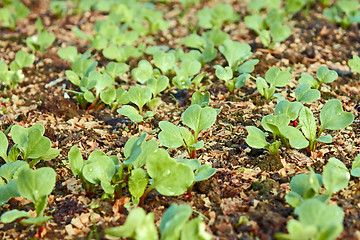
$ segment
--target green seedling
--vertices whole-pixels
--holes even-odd
[[[202,28],[207,29],[212,29],[214,28],[221,29],[224,23],[231,23],[237,21],[239,18],[238,14],[235,12],[230,4],[223,3],[219,3],[211,9],[207,7],[204,8],[198,11],[197,12],[198,22],[197,20],[197,25]]]
[[[211,165],[207,164],[205,164],[201,165],[200,161],[197,159],[182,159],[177,162],[179,162],[183,163],[191,167],[194,172],[194,181],[188,190],[188,193],[191,193],[193,187],[196,182],[203,181],[208,179],[216,173],[216,169],[211,167]]]
[[[326,66],[322,66],[320,67],[319,67],[316,73],[316,79],[314,79],[311,75],[307,73],[303,73],[301,74],[301,78],[298,80],[300,85],[306,83],[310,84],[311,87],[315,89],[320,89],[321,85],[324,83],[331,83],[338,78],[338,74],[333,70],[329,70]]]
[[[276,155],[278,150],[281,145],[281,141],[275,141],[271,144],[266,141],[266,139],[268,136],[268,134],[253,126],[247,126],[246,129],[248,131],[248,135],[246,139],[246,142],[250,147],[258,149],[267,149],[270,153],[272,155]]]
[[[187,37],[183,40],[183,44],[188,47],[190,48],[197,49],[201,52],[201,56],[198,60],[204,65],[206,63],[210,62],[216,58],[218,53],[218,52],[215,47],[221,45],[227,38],[228,40],[228,35],[220,30],[216,29],[212,29],[214,30],[211,30],[211,34],[209,33],[205,38],[206,33],[202,34],[205,36],[200,36],[196,34],[192,34]]]
[[[24,128],[18,125],[13,125],[10,132],[12,139],[15,144],[8,153],[8,141],[6,135],[0,131],[0,157],[6,162],[13,162],[18,160],[19,155],[21,155],[23,160],[29,163],[30,167],[34,166],[41,160],[47,161],[52,159],[58,156],[60,152],[57,148],[51,148],[51,142],[48,138],[43,136],[45,129],[42,124],[36,124],[29,128]]]
[[[65,48],[60,48],[57,53],[58,53],[58,56],[63,59],[72,63],[73,63],[77,60],[82,57],[82,54],[79,54],[77,48],[73,46],[69,46]]]
[[[143,45],[138,46],[140,47],[126,46],[118,46],[118,45],[114,43],[107,47],[102,52],[105,58],[112,60],[116,60],[118,62],[125,62],[131,57],[139,58],[142,54],[142,50]]]
[[[36,57],[32,54],[28,54],[25,50],[21,50],[16,53],[15,58],[10,64],[10,70],[8,67],[6,63],[2,61],[0,61],[0,81],[2,85],[9,86],[11,90],[17,83],[22,82],[24,78],[24,73],[23,75],[22,69],[28,67],[32,65]]]
[[[261,41],[264,46],[273,49],[276,43],[279,43],[287,39],[291,34],[291,30],[289,26],[284,25],[285,15],[284,11],[273,8],[267,14],[265,19],[259,14],[255,14],[247,16],[244,19],[245,25],[250,29],[254,31],[259,37]]]
[[[146,164],[147,174],[150,178],[150,185],[145,191],[140,200],[141,203],[145,199],[147,195],[152,189],[156,189],[160,194],[167,196],[177,196],[182,194],[193,184],[194,178],[194,173],[192,169],[187,165],[183,163],[178,162],[174,159],[170,157],[167,151],[163,149],[157,149],[148,155],[146,159]],[[136,179],[136,182],[144,181],[144,179]],[[139,176],[144,176],[144,174],[139,174]]]
[[[200,72],[201,68],[201,64],[198,60],[192,59],[182,60],[180,68],[175,67],[176,75],[172,80],[172,83],[179,89],[188,89],[193,82],[197,90],[199,84],[205,75],[205,73],[199,74],[198,74]],[[197,74],[199,75],[195,76]]]
[[[68,10],[67,2],[63,1],[54,0],[50,2],[50,9],[53,14],[58,18],[63,18],[65,16],[69,9]]]
[[[144,115],[143,113],[143,109],[144,105],[150,102],[152,98],[152,92],[150,88],[149,87],[133,86],[128,90],[129,101],[133,103],[137,106],[139,110],[137,110],[133,107],[129,105],[123,105],[119,110],[118,108],[118,113],[127,117],[132,121],[138,123],[144,121],[145,119],[153,117],[155,113],[151,111],[147,111]]]
[[[249,44],[245,43],[241,43],[228,39],[223,42],[223,43],[224,44],[219,46],[219,50],[221,53],[225,58],[230,68],[234,71],[241,66],[241,64],[245,62],[247,60],[252,56],[251,48]]]
[[[113,237],[122,238],[141,240],[141,239],[158,240],[158,233],[154,221],[154,213],[147,214],[142,208],[136,208],[130,212],[128,216],[124,225],[117,227],[109,228],[105,230],[105,234]]]
[[[233,76],[233,72],[231,68],[227,66],[224,69],[223,67],[219,65],[215,65],[214,68],[216,69],[215,72],[216,77],[220,79],[220,80],[224,80],[227,87],[230,92],[234,92],[235,87],[241,88],[240,87],[244,86],[246,81],[250,76],[247,72],[244,72],[240,75],[235,78]],[[253,66],[259,61],[256,58],[254,62],[254,60],[250,60],[242,65],[239,69],[242,71],[246,71],[247,70],[244,65],[248,63],[253,64],[251,70],[251,66],[248,70],[252,72],[254,70]]]
[[[352,164],[351,173],[352,176],[356,177],[360,177],[360,154],[356,156]]]
[[[10,162],[6,163],[0,167],[0,206],[1,206],[8,202],[11,198],[17,197],[21,196],[17,188],[17,184],[16,180],[18,176],[20,171],[24,168],[29,168],[29,166],[26,162],[22,161],[13,161],[15,162]]]
[[[327,204],[333,194],[347,187],[350,179],[350,175],[349,171],[346,167],[342,162],[335,158],[330,158],[328,162],[324,167],[323,171],[323,175],[317,174],[310,168],[310,174],[299,174],[295,176],[291,179],[290,184],[291,192],[285,196],[286,201],[293,207],[296,208],[295,213],[297,212],[297,208],[307,199],[315,198]],[[325,194],[319,194],[323,191],[320,191],[322,186],[326,189]]]
[[[159,227],[161,237],[159,238],[157,229],[154,223],[154,214],[152,213],[147,214],[142,208],[137,208],[131,211],[124,225],[117,227],[110,228],[105,230],[105,234],[111,236],[121,238],[127,238],[139,240],[145,238],[150,240],[167,239],[194,240],[202,239],[203,240],[208,240],[212,239],[212,236],[206,232],[205,227],[206,227],[203,221],[200,217],[195,218],[189,221],[193,211],[190,206],[173,204],[167,209],[162,218]]]
[[[159,124],[161,131],[159,134],[159,140],[161,144],[167,147],[172,148],[177,148],[183,146],[186,150],[191,158],[195,158],[196,151],[195,150],[204,146],[204,141],[198,141],[198,136],[200,131],[205,130],[209,128],[215,123],[217,114],[215,110],[210,107],[205,107],[203,108],[199,105],[195,104],[188,107],[181,117],[183,124],[187,126],[193,130],[193,135],[189,130],[184,127],[179,127],[169,122],[165,121],[161,121]]]
[[[264,9],[266,8],[273,9],[280,9],[282,4],[282,1],[280,0],[274,0],[276,1],[270,0],[251,0],[247,5],[248,8],[253,12],[259,12]]]
[[[285,114],[280,114],[276,115],[268,115],[263,117],[261,123],[263,128],[267,131],[272,132],[274,141],[274,143],[270,144],[266,142],[267,135],[259,129],[255,127],[249,127],[249,134],[246,140],[250,147],[259,148],[263,148],[268,149],[272,154],[276,154],[278,148],[280,144],[276,142],[276,138],[279,137],[284,145],[288,148],[292,147],[298,149],[302,149],[308,147],[309,143],[303,135],[300,130],[296,128],[289,125],[290,121],[290,117]]]
[[[146,83],[149,79],[153,77],[153,73],[154,71],[152,66],[150,62],[146,60],[141,60],[140,62],[139,60],[138,67],[131,70],[131,76],[137,81],[142,84]]]
[[[193,93],[191,100],[191,105],[199,104],[202,108],[204,107],[208,107],[209,105],[210,98],[210,94],[207,90],[203,95],[200,91],[196,91],[198,92]]]
[[[281,100],[275,107],[275,111],[274,109],[275,115],[277,115],[284,114],[288,116],[291,121],[293,121],[297,119],[299,115],[300,110],[303,108],[303,104],[299,102],[290,102],[287,100]]]
[[[360,23],[360,17],[359,2],[356,0],[341,0],[336,3],[330,8],[326,8],[323,12],[324,15],[330,22],[339,24],[342,28],[348,28],[354,23]]]
[[[274,98],[274,94],[276,89],[276,87],[283,87],[287,85],[291,79],[291,73],[287,72],[288,71],[283,71],[276,67],[272,67],[266,72],[265,77],[265,79],[261,77],[259,77],[255,78],[251,76],[256,82],[258,92],[267,99],[271,99]]]
[[[55,40],[55,35],[54,35],[50,33],[46,32],[42,24],[42,21],[39,17],[36,22],[37,30],[37,35],[36,35],[26,38],[25,43],[26,41],[27,46],[31,51],[36,52],[43,54],[46,52],[46,48],[50,47],[53,43]]]
[[[99,184],[107,196],[113,196],[115,189],[115,185],[112,184],[112,180],[114,176],[117,171],[116,165],[120,164],[116,156],[106,156],[104,152],[99,151],[95,151],[91,153],[85,162],[77,146],[73,146],[68,154],[69,163],[72,171],[74,175],[79,177],[82,183],[82,185],[87,195],[90,196],[95,192],[95,186]]]
[[[30,200],[34,203],[36,215],[36,217],[32,217],[29,212],[16,210],[12,210],[5,213],[1,216],[1,222],[5,223],[9,223],[19,218],[27,218],[20,221],[21,224],[28,225],[34,225],[41,226],[45,222],[52,218],[49,216],[44,216],[44,212],[47,205],[48,196],[52,191],[55,186],[56,177],[56,173],[52,168],[46,167],[35,170],[23,167],[17,175],[16,182],[16,187],[18,192],[20,196]]]
[[[0,10],[0,20],[2,27],[6,27],[11,29],[14,30],[16,26],[16,21],[27,17],[29,13],[29,9],[20,1],[17,0],[13,1],[9,1],[7,4],[4,0],[3,5],[3,6]]]
[[[295,91],[295,97],[298,102],[305,103],[310,103],[314,102],[320,98],[321,96],[321,95],[320,91],[316,89],[312,89],[310,84],[306,83],[304,83],[297,87]]]
[[[110,62],[106,65],[106,68],[104,69],[102,69],[102,73],[106,73],[110,75],[114,81],[117,78],[119,78],[125,74],[128,71],[129,67],[128,65],[124,63]]]
[[[286,240],[305,239],[325,239],[332,240],[336,239],[340,235],[343,230],[344,213],[341,207],[333,205],[329,205],[320,201],[317,199],[309,199],[305,200],[299,208],[297,214],[299,220],[291,219],[287,224],[288,234],[281,233],[277,233],[275,236],[276,239]]]
[[[158,51],[154,53],[153,58],[155,66],[161,70],[162,74],[166,75],[169,72],[173,70],[175,66],[176,58],[175,54],[172,52],[168,52]]]
[[[360,73],[360,57],[356,55],[353,55],[353,58],[348,61],[348,64],[351,69],[357,73]]]
[[[299,122],[303,133],[310,143],[309,148],[310,151],[315,151],[317,142],[328,143],[332,143],[332,137],[329,135],[321,135],[324,130],[340,130],[345,128],[351,124],[354,120],[353,114],[348,112],[343,111],[341,102],[336,99],[332,99],[327,102],[323,107],[320,112],[320,123],[321,123],[319,132],[317,132],[317,126],[315,118],[313,114],[309,108],[305,107],[301,109],[299,116]]]

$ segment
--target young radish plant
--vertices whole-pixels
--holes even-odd
[[[274,236],[278,239],[322,239],[324,235],[328,239],[335,239],[339,236],[343,229],[344,212],[341,207],[333,205],[327,204],[333,194],[347,187],[350,179],[349,171],[341,161],[335,158],[330,158],[328,163],[324,166],[323,175],[317,174],[310,168],[310,174],[299,174],[293,177],[290,182],[291,192],[285,196],[286,201],[295,209],[295,213],[299,218],[299,220],[292,219],[287,224],[288,234],[278,233]],[[322,189],[323,185],[324,191]]]
[[[329,70],[326,66],[322,66],[320,67],[319,67],[316,73],[316,79],[314,79],[311,75],[307,73],[303,73],[301,74],[301,78],[298,80],[300,85],[305,84],[303,83],[308,83],[312,88],[320,90],[322,84],[325,83],[331,83],[338,78],[338,74],[333,70]]]
[[[112,182],[116,182],[118,180],[115,174],[118,173],[119,167],[119,159],[115,156],[107,156],[101,151],[95,151],[91,153],[86,161],[84,161],[80,151],[77,146],[73,146],[69,152],[68,157],[71,170],[75,176],[79,177],[82,183],[83,188],[88,196],[94,195],[96,189],[95,188],[96,185],[100,185],[104,192],[103,197],[113,197],[116,187]]]
[[[20,211],[16,209],[8,211],[1,215],[1,222],[6,223],[12,222],[17,219],[22,218],[20,219],[26,218],[20,221],[21,224],[26,225],[35,225],[40,227],[43,223],[51,219],[51,216],[44,216],[44,212],[47,206],[48,196],[52,191],[55,186],[56,177],[56,173],[53,169],[49,167],[45,167],[35,170],[30,169],[29,167],[25,167],[17,166],[21,170],[12,171],[11,167],[5,170],[9,170],[13,175],[16,174],[15,182],[15,186],[12,190],[16,192],[16,195],[28,199],[34,203],[36,216],[32,216],[29,212],[25,211]],[[3,187],[1,187],[0,190],[4,191]],[[7,185],[12,183],[10,181]]]
[[[314,116],[312,112],[309,108],[305,107],[300,110],[299,117],[299,122],[301,130],[310,143],[309,148],[310,151],[315,151],[318,142],[327,143],[331,143],[332,139],[331,135],[321,135],[324,130],[340,130],[345,128],[349,126],[354,120],[354,116],[352,113],[343,111],[341,102],[336,99],[332,99],[327,102],[323,107],[320,112],[320,128],[317,132],[318,127]]]
[[[127,238],[139,240],[145,238],[150,240],[167,239],[194,240],[200,239],[205,240],[209,240],[213,237],[204,229],[206,228],[205,224],[200,216],[191,220],[189,220],[193,212],[190,206],[186,205],[182,205],[172,204],[165,212],[161,220],[159,227],[161,237],[159,238],[157,229],[154,223],[154,214],[152,213],[147,214],[142,208],[134,208],[129,214],[124,225],[117,227],[110,228],[105,230],[106,235],[119,238]]]
[[[23,73],[22,69],[28,67],[34,63],[35,57],[33,54],[28,54],[25,50],[21,50],[17,52],[15,56],[15,60],[11,62],[9,68],[8,66],[5,62],[1,61],[0,62],[0,83],[3,85],[7,86],[11,89],[13,89],[16,84],[23,81],[24,77],[25,77]]]
[[[8,148],[9,144],[6,135],[0,131],[0,157],[6,162],[14,162],[18,160],[20,155],[24,161],[28,162],[31,168],[35,166],[40,160],[48,161],[58,156],[60,152],[59,149],[51,147],[51,142],[48,138],[43,136],[45,132],[45,128],[42,124],[38,123],[29,128],[25,128],[18,125],[12,126],[10,132],[12,139],[15,144],[8,152]]]
[[[210,107],[205,107],[203,108],[197,104],[189,106],[181,116],[182,123],[192,129],[193,133],[190,132],[187,128],[183,127],[179,127],[169,122],[165,121],[161,121],[159,124],[161,131],[159,134],[159,140],[161,144],[169,148],[177,148],[183,146],[188,153],[191,159],[196,157],[196,149],[202,148],[204,145],[204,141],[198,141],[200,131],[205,130],[209,128],[214,124],[216,120],[217,114],[216,110]]]

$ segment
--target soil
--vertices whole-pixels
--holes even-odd
[[[86,196],[79,180],[74,177],[68,164],[67,154],[72,146],[78,145],[84,155],[96,150],[119,156],[120,161],[124,160],[123,148],[129,138],[148,132],[148,139],[157,139],[158,122],[164,120],[179,124],[181,114],[190,104],[193,89],[179,90],[173,87],[160,94],[163,104],[158,108],[154,118],[142,124],[136,124],[102,106],[91,110],[81,109],[74,96],[63,90],[76,88],[66,79],[64,72],[72,66],[56,55],[60,46],[76,46],[83,53],[91,46],[85,40],[77,39],[70,27],[78,26],[85,31],[91,32],[95,21],[103,17],[103,13],[91,12],[58,19],[50,13],[48,1],[36,1],[26,0],[25,4],[30,8],[30,15],[25,19],[18,21],[15,31],[0,28],[0,59],[8,63],[13,60],[16,52],[27,47],[23,40],[34,33],[36,17],[42,18],[46,29],[56,35],[56,41],[44,55],[36,54],[36,64],[24,70],[25,79],[12,90],[6,89],[0,93],[0,99],[3,109],[0,115],[0,130],[5,131],[12,123],[28,127],[36,123],[42,123],[46,129],[45,134],[62,153],[54,160],[39,163],[36,167],[51,166],[57,171],[57,180],[55,188],[50,196],[45,214],[54,217],[46,225],[41,234],[44,239],[105,239],[104,230],[124,223],[128,214],[124,204],[129,201],[130,194],[125,191],[122,196],[114,199],[101,200],[101,191],[90,197]],[[140,206],[148,212],[154,212],[157,226],[165,210],[173,203],[187,204],[206,217],[207,230],[217,239],[273,239],[276,232],[286,232],[286,222],[295,217],[293,209],[286,202],[284,196],[290,191],[289,182],[294,175],[309,172],[309,166],[320,174],[329,157],[337,157],[350,169],[354,158],[360,151],[360,125],[358,120],[344,130],[327,132],[333,136],[333,143],[319,145],[315,154],[310,155],[307,151],[281,148],[277,156],[270,156],[266,150],[251,149],[246,143],[246,126],[259,126],[263,115],[272,114],[276,103],[266,100],[256,92],[256,83],[250,79],[243,88],[229,94],[225,83],[215,78],[212,67],[206,67],[208,75],[204,82],[211,93],[210,107],[222,109],[210,131],[201,132],[200,137],[205,143],[204,148],[197,151],[197,157],[217,169],[216,174],[208,180],[195,184],[190,196],[185,194],[177,197],[165,197],[153,190]],[[300,12],[290,22],[292,34],[288,39],[271,50],[264,48],[255,33],[247,29],[242,21],[224,27],[233,40],[250,43],[255,58],[260,60],[253,71],[253,76],[263,76],[270,67],[292,68],[293,81],[286,87],[277,91],[287,95],[296,88],[298,79],[303,71],[314,75],[319,66],[324,65],[338,72],[339,77],[335,82],[322,86],[322,97],[317,104],[311,106],[317,117],[321,107],[328,99],[337,98],[342,102],[345,110],[359,117],[360,75],[350,71],[347,61],[360,52],[360,37],[358,24],[346,30],[321,18],[322,7],[315,3],[307,16]],[[352,177],[348,187],[333,196],[331,202],[342,207],[345,213],[344,230],[338,239],[358,239],[360,235],[360,196],[359,179]],[[164,11],[166,21],[177,23],[167,31],[153,35],[155,43],[176,49],[180,38],[187,36],[190,32],[178,22],[178,14],[184,10],[179,3],[166,4],[156,4],[156,8]],[[27,239],[35,237],[37,230],[34,226],[23,226],[16,222],[8,224],[0,223],[0,239]],[[12,209],[32,210],[34,206],[24,199],[16,198],[11,200],[0,209],[0,214]],[[228,1],[243,18],[245,12],[245,1]],[[136,85],[128,73],[118,84]],[[191,26],[195,9],[189,10],[184,18]],[[214,5],[217,1],[203,1],[196,9]],[[173,157],[184,155],[184,149],[169,151]],[[226,63],[220,53],[212,65]],[[97,58],[101,66],[108,62],[100,53]],[[128,65],[136,66],[138,60],[132,59]],[[55,85],[47,85],[57,79],[64,79]],[[240,217],[246,217],[248,221],[239,224]]]

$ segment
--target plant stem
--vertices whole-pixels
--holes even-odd
[[[155,188],[155,182],[153,183],[147,188],[142,196],[139,201],[139,205],[143,202],[150,191],[154,188]]]

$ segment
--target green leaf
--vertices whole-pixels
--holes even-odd
[[[91,91],[85,91],[83,95],[84,99],[88,102],[93,103],[95,100],[96,99],[94,95]]]
[[[108,235],[120,238],[134,238],[137,240],[145,239],[152,240],[158,240],[158,235],[157,230],[154,223],[154,213],[149,213],[147,216],[145,212],[142,208],[137,208],[132,210],[128,216],[124,225],[117,227],[110,228],[105,230],[105,234]]]
[[[352,164],[351,176],[352,175],[356,177],[360,177],[360,154],[358,154],[355,158]],[[1,173],[0,175],[1,177]]]
[[[142,84],[148,81],[153,75],[153,69],[151,63],[146,60],[142,60],[138,62],[138,67],[133,69],[131,72],[131,76],[137,81]]]
[[[335,193],[347,187],[348,184],[350,179],[350,175],[348,170],[344,164],[342,162],[335,158],[330,158],[324,168],[323,173],[323,177],[322,177],[325,188],[327,189],[329,194]]]
[[[273,41],[276,42],[281,42],[285,40],[291,35],[291,31],[290,27],[287,26],[280,22],[276,22],[270,25],[270,35]]]
[[[343,210],[339,207],[334,205],[329,205],[320,201],[316,199],[309,199],[304,201],[304,202],[299,208],[299,222],[305,226],[315,226],[317,229],[317,237],[312,237],[315,239],[323,239],[319,236],[323,235],[327,239],[335,239],[339,236],[343,229],[343,224],[344,214]]]
[[[216,77],[217,77],[222,80],[227,81],[233,78],[233,73],[231,68],[229,67],[227,67],[223,68],[222,66],[218,65],[215,66],[216,70],[215,73]]]
[[[264,81],[266,80],[260,77],[257,77],[256,79],[256,83],[257,89],[261,95],[265,97],[266,98],[267,98],[269,94],[268,93],[269,86],[268,85],[266,81]],[[271,95],[270,98],[272,95],[271,93]]]
[[[202,107],[207,107],[209,105],[210,97],[210,93],[207,91],[203,94],[199,91],[195,92],[194,92],[191,99],[191,105],[197,104],[201,106]]]
[[[158,138],[160,143],[165,146],[169,148],[177,148],[181,146],[185,145],[184,141],[179,128],[175,125],[169,122],[165,121],[160,121],[159,126],[162,131],[159,133]]]
[[[27,163],[23,161],[17,161],[13,162],[9,162],[5,164],[0,167],[0,177],[4,179],[8,182],[10,182],[10,180],[17,178],[18,171],[25,167],[27,168],[29,167]]]
[[[352,113],[343,111],[341,102],[340,101],[336,99],[332,99],[327,102],[323,107],[320,112],[320,116],[321,126],[320,132],[321,132],[325,129],[332,130],[338,130],[343,129],[350,125],[353,121],[354,120],[354,116]]]
[[[202,219],[200,217],[196,217],[198,218],[193,219],[187,223],[186,224],[181,232],[181,239],[184,240],[210,240],[212,239],[212,235],[206,231],[206,226]]]
[[[205,165],[200,166],[196,172],[195,171],[194,182],[202,181],[208,179],[216,173],[216,169],[211,167],[211,165],[207,164],[203,164]]]
[[[40,226],[44,223],[51,219],[53,217],[49,216],[40,216],[36,217],[31,217],[27,219],[21,220],[20,223],[24,225],[33,225]]]
[[[278,115],[267,115],[262,118],[261,124],[266,131],[269,131],[275,133],[276,135],[280,135],[281,134],[279,128],[283,126],[287,126],[290,122],[290,117],[284,114],[280,114]],[[270,125],[271,123],[271,127]]]
[[[358,73],[360,73],[360,57],[356,55],[353,55],[353,58],[348,61],[348,64],[350,68],[354,71]]]
[[[190,34],[189,36],[183,39],[183,44],[188,47],[191,48],[199,49],[200,50],[205,48],[206,44],[206,40],[202,37],[196,34]]]
[[[182,121],[185,125],[194,130],[195,134],[194,133],[195,139],[197,139],[198,133],[202,130],[208,129],[209,128],[215,123],[217,115],[215,110],[213,108],[209,107],[201,108],[201,106],[199,105],[192,105],[186,109],[185,112],[182,113],[181,118]]]
[[[226,59],[231,69],[235,68],[241,63],[248,59],[252,54],[250,45],[246,43],[241,43],[228,39],[223,42],[223,45],[219,46],[219,50]]]
[[[309,142],[300,131],[300,130],[291,126],[283,126],[279,128],[282,135],[289,139],[289,142],[292,147],[297,149],[301,149],[306,148],[309,144]]]
[[[98,156],[100,157],[92,158],[90,162],[90,156],[88,161],[86,161],[84,166],[82,170],[83,175],[86,180],[93,184],[101,184],[102,187],[106,194],[113,194],[114,190],[114,188],[111,184],[111,180],[113,176],[115,173],[115,165],[111,158],[107,156]]]
[[[316,121],[314,116],[313,115],[312,111],[308,108],[307,107],[303,107],[300,112],[299,117],[299,122],[301,126],[301,129],[306,138],[312,142],[316,139],[317,129]]]
[[[188,59],[181,62],[181,66],[180,67],[181,71],[185,72],[189,77],[193,76],[199,73],[201,69],[201,63],[197,60],[192,59]]]
[[[119,77],[126,73],[128,69],[129,68],[127,64],[120,62],[122,63],[114,62],[109,62],[106,66],[106,73],[109,74],[114,80],[117,77]]]
[[[172,204],[167,210],[164,214],[161,220],[159,228],[161,235],[161,239],[166,240],[172,240],[179,239],[180,235],[180,233],[185,224],[189,219],[192,213],[192,210],[190,206],[186,205],[182,205]]]
[[[310,103],[314,102],[319,99],[321,95],[320,93],[321,92],[316,89],[311,89],[311,85],[307,83],[305,83],[301,85],[295,90],[295,96],[298,102]]]
[[[255,32],[259,32],[259,31],[264,29],[264,21],[262,17],[258,14],[252,14],[254,15],[249,15],[244,18],[244,22],[247,28],[254,30]]]
[[[26,51],[22,50],[21,50],[17,52],[15,56],[15,61],[16,63],[19,67],[21,69],[25,67],[29,67],[33,63],[35,59],[35,55],[27,53]]]
[[[24,211],[20,211],[16,209],[14,209],[9,211],[8,211],[1,215],[1,222],[4,223],[10,223],[16,220],[16,219],[23,218],[30,218],[31,216],[29,212]]]
[[[124,154],[126,158],[126,161],[123,163],[125,164],[129,164],[133,162],[139,157],[142,152],[142,144],[143,144],[146,137],[146,134],[143,134],[139,137],[133,137],[129,139],[126,143],[124,147]]]
[[[70,82],[77,86],[80,86],[80,81],[79,76],[75,72],[70,70],[66,70],[65,73]]]
[[[77,146],[73,146],[70,150],[68,154],[68,157],[71,170],[75,177],[76,176],[81,176],[82,168],[84,164],[82,156],[80,151],[78,147]]]
[[[101,101],[105,102],[104,103],[109,105],[110,104],[116,99],[116,92],[115,87],[111,85],[112,86],[110,86],[106,89],[102,91],[101,90],[100,97]]]
[[[266,147],[268,144],[266,140],[267,135],[259,129],[253,126],[247,126],[246,129],[248,131],[248,135],[245,140],[247,144],[251,147],[259,149],[267,148]]]
[[[174,68],[176,59],[174,54],[170,52],[168,53],[164,53],[166,52],[158,51],[160,52],[156,52],[153,56],[155,66],[159,68],[162,72],[163,74],[167,74],[166,73]]]
[[[300,85],[306,84],[306,83],[310,85],[312,88],[317,89],[319,88],[319,82],[314,79],[310,74],[306,73],[302,73],[300,79],[298,80],[299,84]]]
[[[298,118],[300,110],[304,107],[303,106],[301,103],[297,102],[290,102],[287,100],[282,100],[276,105],[275,110],[275,115],[283,114],[287,115],[290,119],[292,121],[293,121]]]
[[[320,82],[321,83],[330,83],[334,81],[334,80],[338,78],[338,74],[333,70],[329,70],[326,66],[322,66],[318,68],[316,75]]]
[[[44,155],[50,150],[51,146],[51,141],[47,138],[42,136],[42,132],[38,129],[31,129],[28,134],[28,140],[24,146],[24,159],[31,158],[29,159],[34,159],[39,158]]]
[[[17,188],[17,184],[16,180],[10,180],[12,181],[7,181],[9,182],[5,185],[4,186],[0,186],[0,193],[1,191],[0,198],[0,206],[1,206],[8,202],[11,198],[17,197],[21,196],[20,195]]]
[[[330,135],[324,135],[320,136],[320,137],[316,139],[316,141],[324,143],[331,143],[332,141],[332,136]]]
[[[152,97],[152,93],[150,89],[151,88],[146,87],[136,86],[132,86],[129,90],[129,100],[138,106],[140,113],[142,113],[142,109],[145,104],[149,101],[150,101]]]
[[[154,181],[154,186],[160,194],[168,196],[177,196],[185,192],[193,182],[194,178],[194,174],[191,168],[186,165],[181,163],[177,163],[174,159],[170,157],[166,150],[162,149],[158,149],[149,155],[146,162],[147,170],[149,175]]]
[[[132,121],[138,123],[143,121],[143,117],[141,116],[135,108],[129,105],[125,105],[116,111],[118,112],[118,113],[127,117]]]
[[[272,67],[266,72],[265,76],[265,80],[273,86],[278,87],[283,87],[287,85],[291,79],[292,76],[291,73],[287,72],[288,71],[283,71],[276,67]]]
[[[8,160],[7,152],[8,148],[8,141],[6,136],[1,130],[0,133],[0,157],[3,158],[3,159],[6,163]]]
[[[169,78],[166,76],[162,76],[157,79],[153,78],[151,78],[147,81],[147,85],[150,89],[153,95],[153,97],[154,97],[158,96],[156,95],[163,91],[168,87],[169,83]]]
[[[143,169],[139,168],[132,170],[129,179],[129,184],[128,182],[130,192],[133,197],[138,199],[143,195],[148,183],[148,177],[146,173]]]
[[[67,46],[69,47],[59,49],[58,52],[57,51],[59,57],[72,63],[79,58],[78,51],[76,47],[72,46]]]

